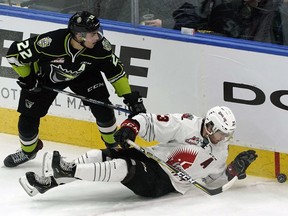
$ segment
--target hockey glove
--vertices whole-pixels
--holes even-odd
[[[125,149],[129,148],[129,144],[125,141],[128,139],[132,141],[135,141],[136,137],[139,132],[140,127],[139,122],[133,119],[126,119],[121,125],[119,130],[114,134],[114,138],[116,142],[120,144],[121,147]]]
[[[23,78],[24,77],[19,77],[17,81],[17,83],[22,89],[32,93],[37,93],[41,91],[41,85],[42,85],[39,79],[36,75],[35,73],[31,72],[28,76]]]
[[[235,176],[237,176],[239,180],[246,178],[246,174],[245,172],[246,170],[249,166],[258,156],[254,150],[249,150],[247,151],[241,152],[241,153],[237,155],[235,159],[227,166],[226,173],[227,176],[229,181]]]
[[[140,113],[146,113],[146,110],[144,106],[142,98],[139,93],[138,91],[133,91],[132,93],[123,95],[124,99],[124,103],[128,106],[129,109],[132,113],[133,114],[128,117],[131,118],[135,115],[139,114]]]

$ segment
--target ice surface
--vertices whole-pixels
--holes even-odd
[[[279,184],[276,180],[249,176],[245,180],[239,181],[229,190],[216,196],[210,196],[191,185],[192,189],[188,194],[182,195],[175,193],[156,199],[149,199],[136,196],[129,190],[119,183],[109,183],[76,181],[53,189],[44,194],[39,194],[34,197],[29,197],[19,184],[18,179],[28,171],[33,171],[40,174],[43,154],[47,151],[59,150],[61,154],[69,159],[75,158],[90,149],[46,141],[44,141],[44,149],[40,151],[35,159],[27,163],[15,168],[7,168],[3,166],[3,161],[6,156],[19,148],[18,137],[12,135],[0,134],[1,163],[0,178],[1,191],[0,192],[0,214],[10,216],[35,216],[69,216],[95,216],[99,215],[112,216],[151,216],[155,215],[192,216],[263,216],[269,215],[286,216],[288,208],[288,183]]]

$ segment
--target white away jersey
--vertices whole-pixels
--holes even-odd
[[[165,115],[147,114],[142,113],[134,117],[140,124],[139,136],[148,141],[156,140],[160,143],[148,149],[150,151],[168,164],[179,167],[184,170],[194,179],[205,178],[207,184],[217,179],[224,179],[225,183],[228,181],[225,173],[226,165],[226,160],[228,156],[228,142],[219,142],[217,145],[208,143],[201,135],[201,129],[203,118],[197,117],[190,114],[169,114]],[[163,169],[169,176],[173,185],[177,191],[183,194],[192,188],[190,183],[181,179],[164,166],[162,166]]]

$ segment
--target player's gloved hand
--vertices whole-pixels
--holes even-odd
[[[43,89],[41,88],[42,82],[41,84],[40,80],[34,72],[32,72],[26,77],[19,77],[17,81],[17,84],[24,90],[28,91],[32,93],[37,93],[41,91]]]
[[[128,139],[132,141],[135,141],[137,134],[139,133],[140,125],[137,120],[131,119],[126,119],[121,125],[119,130],[114,134],[114,138],[116,142],[120,144],[121,147],[125,149],[130,147],[128,146],[131,146],[125,141]]]
[[[249,150],[247,151],[246,151],[239,153],[233,161],[227,166],[226,173],[227,176],[229,181],[235,176],[237,176],[239,180],[246,178],[246,174],[245,172],[246,170],[253,161],[255,161],[258,156],[254,150]]]
[[[140,113],[146,113],[146,108],[144,106],[142,98],[139,93],[138,91],[134,91],[129,94],[127,94],[123,95],[124,99],[124,103],[128,106],[129,109],[132,113],[132,115],[129,115],[129,118],[131,118],[135,115],[139,114]]]

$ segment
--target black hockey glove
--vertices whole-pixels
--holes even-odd
[[[41,84],[40,80],[34,72],[31,72],[28,76],[23,78],[24,77],[19,77],[17,81],[17,84],[24,90],[28,91],[32,93],[37,93],[41,91],[42,90],[41,88],[42,82]]]
[[[123,95],[124,99],[124,103],[128,106],[129,110],[132,112],[132,115],[129,115],[129,118],[131,118],[135,115],[139,114],[140,113],[146,113],[146,108],[144,106],[142,98],[139,93],[138,91],[133,91],[132,93]]]
[[[139,132],[140,127],[139,122],[133,119],[126,119],[121,125],[119,130],[114,134],[114,138],[116,142],[120,144],[121,147],[125,149],[129,148],[129,144],[125,141],[128,139],[132,141],[135,141],[136,137]]]
[[[246,170],[249,166],[258,156],[254,150],[250,150],[246,151],[239,153],[233,161],[227,166],[226,173],[227,176],[229,181],[235,176],[237,176],[239,180],[246,178],[246,174],[245,172]]]

